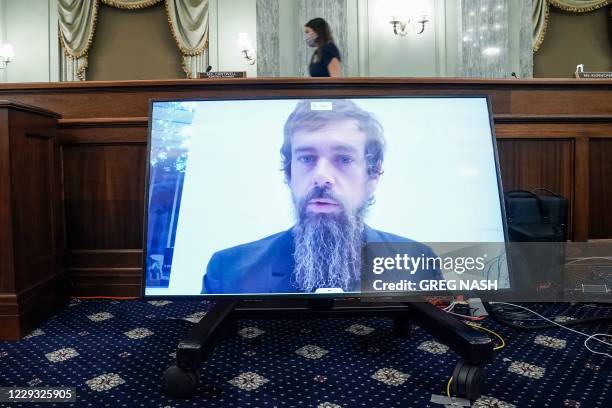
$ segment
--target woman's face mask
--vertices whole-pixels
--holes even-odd
[[[305,33],[304,36],[304,40],[306,44],[310,47],[317,47],[316,40],[318,36],[315,32],[311,32],[309,33]]]

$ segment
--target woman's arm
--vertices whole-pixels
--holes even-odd
[[[327,67],[330,77],[341,77],[342,75],[342,67],[339,59],[335,57],[330,61],[330,62]]]

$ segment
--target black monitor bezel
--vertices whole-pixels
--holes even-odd
[[[146,155],[147,159],[143,219],[143,243],[140,297],[147,300],[225,300],[229,301],[246,300],[299,299],[303,300],[328,299],[347,299],[352,300],[362,298],[362,292],[330,293],[306,293],[230,294],[170,295],[146,295],[146,278],[149,198],[151,153],[152,121],[153,107],[155,103],[174,102],[227,101],[278,100],[301,100],[366,99],[485,99],[487,104],[492,147],[493,148],[505,245],[509,243],[505,203],[500,169],[496,135],[491,101],[491,97],[487,94],[453,95],[377,95],[373,94],[363,95],[341,95],[335,94],[320,96],[301,95],[297,93],[292,95],[272,96],[265,95],[259,96],[230,96],[191,98],[153,98],[149,100],[148,125]],[[507,257],[510,287],[494,291],[422,291],[408,295],[404,292],[385,292],[375,296],[368,294],[363,299],[371,298],[377,301],[395,300],[409,296],[413,298],[428,297],[457,296],[503,299],[507,298],[512,292],[514,278],[512,274],[511,259]]]

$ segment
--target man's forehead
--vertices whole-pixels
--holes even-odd
[[[365,148],[366,135],[360,128],[358,122],[352,119],[344,119],[346,120],[333,121],[326,123],[315,129],[300,128],[295,131],[292,138],[292,150],[308,148],[326,148],[363,151]]]

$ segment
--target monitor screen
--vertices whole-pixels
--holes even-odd
[[[509,288],[510,281],[503,251],[505,231],[497,155],[488,101],[485,97],[370,97],[349,99],[290,99],[153,101],[151,105],[146,239],[144,256],[145,296],[330,296],[357,296],[378,292],[389,294],[467,289],[494,290]]]

